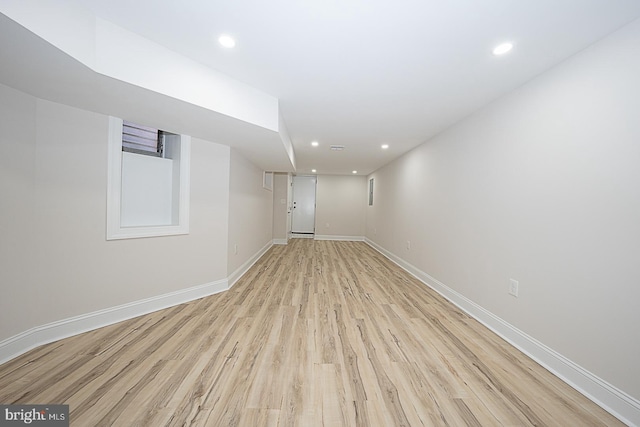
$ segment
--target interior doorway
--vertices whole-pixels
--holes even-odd
[[[313,237],[315,230],[316,187],[317,180],[317,176],[293,176],[292,224],[291,231],[293,235],[304,235],[309,237]]]

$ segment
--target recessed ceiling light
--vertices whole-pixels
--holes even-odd
[[[316,169],[312,169],[311,171],[312,173],[316,173],[318,171]]]
[[[389,146],[388,144],[385,144],[381,145],[381,148],[386,150],[387,148],[388,150]]]
[[[352,172],[353,174],[357,174],[357,170],[353,170]]]
[[[235,47],[236,42],[235,41],[232,37],[226,34],[222,34],[218,39],[219,43],[224,47],[227,48],[231,48]]]
[[[513,46],[514,45],[510,42],[506,42],[497,46],[493,49],[492,53],[497,56],[505,54],[512,50]]]
[[[316,141],[312,141],[314,142],[311,142],[311,145],[315,147],[316,147],[320,144]]]

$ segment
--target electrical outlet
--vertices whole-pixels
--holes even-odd
[[[513,297],[518,297],[519,286],[519,282],[513,279],[510,279],[509,286],[509,294],[515,296]]]
[[[330,228],[330,224],[328,223],[326,223],[326,228]]]
[[[377,235],[377,228],[374,228],[374,235]]]
[[[411,248],[411,242],[408,240],[406,243],[407,250],[410,250]]]
[[[234,246],[234,254],[237,255],[238,253],[238,246],[236,243]]]

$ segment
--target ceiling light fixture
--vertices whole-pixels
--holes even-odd
[[[353,174],[357,174],[357,171],[355,170],[352,171]]]
[[[226,34],[222,34],[218,39],[219,43],[224,47],[229,49],[235,47],[236,43],[234,39],[230,36]]]
[[[311,171],[312,173],[316,173],[318,171],[316,169],[312,169]]]
[[[388,150],[389,146],[388,144],[385,144],[381,145],[381,148],[386,150],[387,148]]]
[[[505,42],[495,47],[492,52],[494,55],[499,56],[507,53],[512,50],[513,46],[513,43],[509,42]]]
[[[316,147],[320,144],[316,141],[312,141],[314,142],[311,142],[311,145],[314,147]]]

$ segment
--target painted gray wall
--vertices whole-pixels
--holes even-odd
[[[102,115],[42,100],[0,85],[0,153],[0,224],[2,236],[0,243],[0,279],[3,295],[0,299],[0,341],[37,326],[83,314],[226,279],[236,266],[247,262],[271,237],[271,216],[263,214],[272,210],[271,194],[262,188],[261,171],[238,153],[231,154],[229,147],[192,137],[190,227],[189,235],[105,241],[106,213],[108,116]],[[241,242],[242,252],[229,261],[228,240],[231,236]],[[259,236],[259,244],[253,242],[253,233]],[[253,202],[255,194],[260,194],[257,204]],[[229,225],[231,214],[234,218],[233,226]]]
[[[640,341],[638,337],[640,289],[640,88],[640,21],[636,21],[473,115],[371,175],[376,181],[375,205],[367,208],[367,237],[374,242],[608,382],[636,398],[640,398]],[[519,299],[507,294],[510,277],[520,282]]]
[[[318,175],[316,197],[316,235],[348,237],[363,237],[365,229],[365,208],[367,201],[367,181],[365,176]]]
[[[263,171],[241,155],[237,150],[231,148],[231,154],[229,188],[230,193],[229,204],[228,241],[228,263],[227,267],[229,274],[233,273],[255,254],[272,242],[273,192],[263,188]],[[235,245],[237,245],[237,255],[235,251]]]
[[[288,209],[288,192],[289,182],[287,174],[281,173],[274,173],[273,198],[273,239],[277,239],[282,240],[287,239],[288,231],[287,223]],[[285,203],[281,203],[283,199]]]
[[[35,289],[34,284],[36,256],[35,233],[35,193],[36,127],[35,122],[36,100],[0,84],[0,165],[0,291],[3,295],[0,299],[0,339],[11,336],[37,324],[30,320],[32,308],[30,302],[31,297],[40,305],[40,298],[33,293]]]

